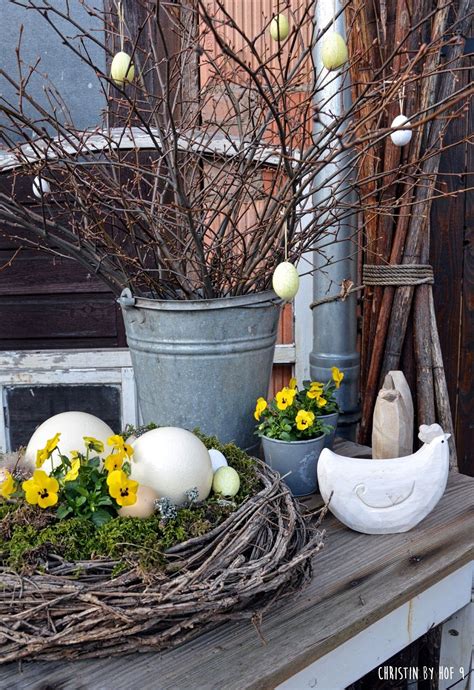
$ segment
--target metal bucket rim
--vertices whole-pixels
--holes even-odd
[[[287,441],[280,439],[276,439],[262,435],[262,440],[264,439],[275,443],[291,445],[304,444],[322,440],[327,434],[323,433],[318,436],[313,438],[308,439],[304,439],[293,441]]]
[[[273,290],[250,294],[208,299],[186,300],[160,300],[152,298],[138,297],[134,297],[129,289],[125,288],[117,301],[122,307],[133,307],[143,309],[164,311],[195,311],[221,309],[239,307],[248,307],[259,306],[264,304],[280,306],[282,301]]]

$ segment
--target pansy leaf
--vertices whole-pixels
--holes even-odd
[[[100,509],[92,513],[92,522],[98,527],[103,525],[112,519],[112,515],[107,511],[103,509]]]

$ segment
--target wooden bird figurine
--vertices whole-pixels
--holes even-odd
[[[390,459],[365,459],[340,456],[326,448],[321,452],[317,470],[320,493],[334,515],[343,523],[354,530],[369,534],[384,534],[405,532],[411,529],[430,513],[443,495],[447,481],[449,469],[449,457],[448,434],[441,433],[412,455]]]

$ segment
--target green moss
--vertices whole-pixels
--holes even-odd
[[[46,569],[49,554],[55,554],[70,562],[100,558],[107,558],[120,561],[115,567],[112,574],[116,576],[135,565],[145,570],[157,570],[167,565],[165,550],[188,539],[201,536],[224,521],[235,508],[235,504],[239,504],[260,489],[254,462],[246,453],[232,444],[220,444],[217,438],[204,436],[196,432],[208,448],[215,447],[224,454],[230,466],[234,467],[240,476],[241,486],[233,504],[221,504],[212,494],[205,502],[179,508],[175,518],[163,522],[159,513],[145,519],[117,517],[98,527],[85,518],[68,518],[58,521],[52,511],[41,511],[37,508],[21,504],[0,504],[0,563],[18,571]],[[79,566],[77,576],[81,574]]]

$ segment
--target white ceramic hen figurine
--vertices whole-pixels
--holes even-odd
[[[317,472],[320,492],[326,504],[330,499],[329,509],[343,523],[354,530],[369,534],[383,534],[404,532],[410,530],[430,513],[443,495],[447,481],[449,469],[449,434],[441,433],[412,455],[391,459],[362,459],[341,456],[325,448],[320,455]]]

